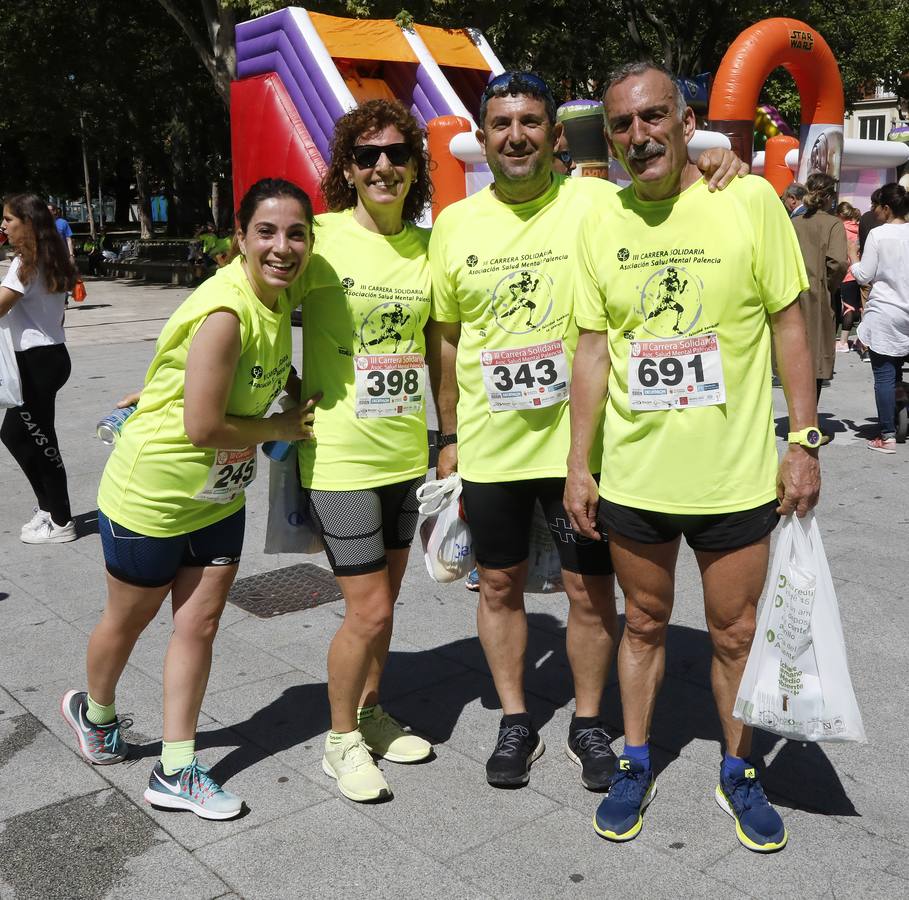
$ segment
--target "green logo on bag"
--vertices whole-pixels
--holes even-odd
[[[778,588],[784,588],[787,583],[787,579],[784,574],[780,574],[778,584]]]
[[[767,638],[768,642],[772,644],[775,640],[775,634],[772,629],[768,629],[767,634]]]
[[[784,602],[782,596],[778,594],[775,598],[775,606],[778,608],[782,606]]]

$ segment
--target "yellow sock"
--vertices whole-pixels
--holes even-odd
[[[112,722],[116,719],[115,702],[108,705],[99,704],[92,698],[90,694],[86,694],[87,700],[87,709],[86,716],[89,722],[98,725],[104,725]]]
[[[189,765],[193,760],[195,753],[195,739],[187,741],[169,742],[162,742],[161,764],[166,775],[172,775]]]

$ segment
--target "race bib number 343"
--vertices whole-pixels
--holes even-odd
[[[359,355],[355,357],[355,408],[357,418],[386,417],[419,413],[423,407],[425,388],[425,369],[423,356],[419,354],[384,354],[380,355]]]
[[[636,341],[631,342],[628,370],[628,385],[630,408],[638,411],[699,407],[723,404],[726,400],[721,356],[717,336],[713,334],[703,334],[696,337],[666,340]]]
[[[480,357],[483,380],[490,407],[493,412],[547,407],[563,401],[567,398],[569,385],[567,361],[562,340],[556,340],[548,343],[515,349],[494,351],[482,351]]]

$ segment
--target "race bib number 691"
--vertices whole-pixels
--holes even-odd
[[[666,340],[633,341],[630,350],[628,368],[628,386],[630,409],[639,411],[710,406],[725,403],[725,387],[718,339],[715,334],[704,334],[696,337]]]

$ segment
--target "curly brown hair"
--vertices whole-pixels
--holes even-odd
[[[390,126],[397,128],[409,146],[416,164],[416,172],[403,206],[402,219],[408,222],[416,222],[431,202],[432,186],[429,174],[429,159],[424,140],[424,133],[415,119],[401,102],[375,98],[349,111],[336,122],[330,150],[331,163],[322,181],[321,190],[329,211],[339,211],[355,207],[357,203],[357,189],[349,186],[344,170],[353,160],[353,148],[359,138],[374,135]]]
[[[21,259],[19,277],[23,285],[30,284],[36,276],[41,275],[49,293],[60,293],[73,290],[79,272],[70,258],[67,247],[56,228],[55,222],[44,200],[35,194],[21,193],[4,198],[3,205],[30,227],[23,242],[15,248]]]

